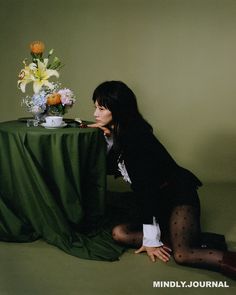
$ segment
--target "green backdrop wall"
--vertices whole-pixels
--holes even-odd
[[[230,0],[50,0],[0,0],[0,55],[1,73],[0,77],[1,95],[0,99],[1,103],[0,121],[10,120],[27,115],[20,105],[22,94],[16,87],[17,76],[22,66],[22,60],[29,55],[28,44],[35,39],[44,41],[48,50],[53,48],[65,65],[61,71],[60,79],[63,85],[73,89],[78,99],[76,105],[66,116],[71,117],[79,117],[92,120],[93,106],[90,98],[94,89],[101,81],[115,79],[125,81],[136,93],[141,111],[153,126],[157,135],[180,164],[192,170],[204,181],[236,182],[236,62],[236,0]]]

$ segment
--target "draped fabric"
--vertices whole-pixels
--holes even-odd
[[[40,238],[72,255],[87,259],[116,261],[124,249],[114,242],[108,229],[104,229],[104,222],[106,183],[106,157],[104,137],[100,130],[92,128],[76,128],[70,127],[55,129],[45,129],[41,127],[26,127],[26,123],[14,121],[0,123],[0,241],[29,242]],[[85,234],[84,227],[90,233]]]

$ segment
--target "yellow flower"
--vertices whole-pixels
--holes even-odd
[[[37,54],[42,54],[44,52],[45,46],[43,42],[39,41],[33,41],[30,45],[31,52],[34,54],[39,55]]]
[[[48,59],[44,59],[44,63],[39,60],[37,60],[38,67],[37,65],[36,68],[34,63],[33,62],[34,74],[33,88],[35,93],[38,93],[43,85],[44,85],[50,88],[53,88],[53,84],[48,81],[48,79],[52,76],[56,76],[58,79],[59,75],[58,71],[51,69],[47,69]]]
[[[59,75],[58,71],[51,69],[47,69],[48,59],[44,59],[44,61],[43,62],[38,59],[35,61],[38,63],[32,63],[27,66],[24,62],[25,68],[21,71],[19,75],[18,86],[22,90],[20,91],[25,92],[25,88],[28,83],[33,82],[33,87],[34,93],[38,93],[40,91],[41,87],[45,85],[46,86],[51,89],[52,87],[53,89],[53,84],[48,81],[49,78],[53,76],[59,77]]]

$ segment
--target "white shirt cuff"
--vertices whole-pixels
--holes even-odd
[[[143,246],[150,247],[158,247],[163,246],[163,244],[160,240],[161,234],[160,228],[158,222],[157,224],[154,216],[153,218],[153,224],[143,224]]]

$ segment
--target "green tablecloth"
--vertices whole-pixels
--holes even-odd
[[[46,129],[42,127],[26,127],[26,123],[14,121],[0,123],[0,240],[22,242],[31,241],[41,238],[71,254],[83,258],[101,260],[117,260],[124,249],[115,244],[108,230],[100,229],[91,235],[82,234],[80,229],[83,224],[92,225],[101,223],[104,212],[105,191],[106,187],[105,154],[105,145],[103,136],[100,130],[92,128],[70,128]]]

